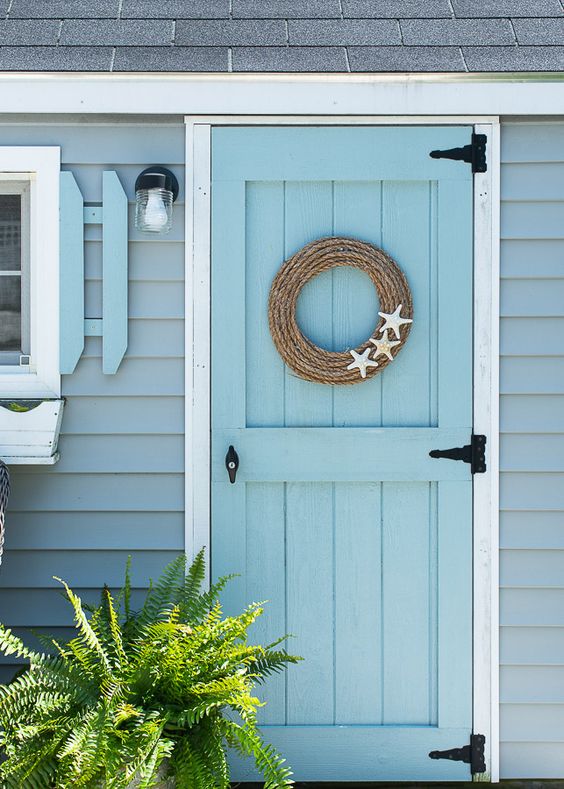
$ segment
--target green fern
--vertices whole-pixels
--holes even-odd
[[[246,632],[262,613],[263,604],[253,604],[238,616],[224,618],[218,598],[230,577],[221,579],[207,591],[202,591],[205,574],[204,556],[201,551],[188,569],[184,557],[177,557],[149,589],[140,612],[131,610],[130,564],[128,559],[124,586],[114,599],[106,586],[99,605],[86,607],[63,581],[64,594],[74,610],[76,636],[65,643],[42,637],[46,653],[32,651],[8,629],[0,625],[0,653],[28,660],[28,667],[0,690],[0,746],[5,758],[0,764],[0,784],[8,789],[68,789],[72,787],[126,789],[135,781],[139,789],[157,786],[165,770],[179,789],[228,789],[230,782],[227,749],[233,748],[246,757],[252,757],[268,789],[285,789],[292,785],[291,773],[281,756],[261,739],[255,714],[261,703],[253,694],[254,686],[299,659],[280,648],[283,638],[268,646],[249,645]]]

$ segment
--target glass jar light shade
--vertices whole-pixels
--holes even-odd
[[[168,233],[172,227],[173,203],[178,196],[179,188],[178,182],[171,170],[158,166],[153,166],[143,171],[138,177],[135,184],[136,204],[136,215],[135,222],[137,229],[145,232],[158,233]]]
[[[172,215],[173,195],[171,191],[157,187],[149,189],[139,189],[136,193],[136,226],[139,230],[147,232],[166,233],[170,231],[172,224]]]

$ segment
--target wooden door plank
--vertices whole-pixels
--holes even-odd
[[[246,372],[246,425],[251,427],[284,425],[284,399],[285,371],[284,364],[275,347],[270,334],[267,317],[269,293],[272,281],[284,258],[284,184],[280,182],[268,183],[251,183],[247,185],[246,212],[246,352],[247,365]]]
[[[377,314],[380,309],[376,291],[369,279],[360,271],[337,269],[333,273],[333,308],[334,332],[336,351],[348,347],[355,347],[371,335],[379,319]],[[334,233],[367,241],[379,246],[381,242],[381,182],[338,182],[334,184]],[[333,425],[337,427],[368,426],[379,426],[381,422],[381,404],[382,376],[376,376],[358,387],[334,387],[334,406]],[[349,285],[351,281],[357,284],[356,290]]]
[[[472,250],[472,189],[470,184],[451,182],[439,184],[438,217],[440,230],[439,257],[439,303],[438,352],[441,365],[439,379],[439,423],[441,427],[472,425],[473,335],[473,305],[472,301],[473,283]]]
[[[383,185],[382,220],[382,236],[384,248],[395,260],[405,274],[411,290],[414,303],[414,319],[408,341],[394,363],[386,368],[383,379],[383,424],[387,426],[426,426],[431,424],[429,417],[430,404],[429,399],[431,369],[436,369],[437,360],[430,334],[429,249],[429,188],[426,182],[389,182]]]
[[[249,634],[253,643],[270,644],[288,632],[286,617],[285,538],[285,485],[281,483],[252,483],[247,486],[246,594],[248,603],[265,601],[264,613],[253,626]],[[259,711],[259,719],[262,725],[286,723],[286,677],[284,673],[271,676],[267,683],[257,688],[257,694],[267,705]],[[290,639],[286,646],[291,653],[295,647],[294,639]]]
[[[377,483],[337,484],[335,489],[335,724],[367,724],[378,725],[382,723],[382,621],[380,605],[381,589],[381,485]]]
[[[428,725],[436,722],[430,720],[429,689],[429,676],[436,668],[430,665],[430,640],[436,635],[429,632],[431,587],[434,580],[429,577],[430,526],[436,516],[429,512],[429,485],[424,483],[393,484],[385,483],[382,490],[383,530],[382,558],[383,564],[383,686],[384,690],[383,711],[383,724],[411,724]]]
[[[214,265],[211,287],[213,304],[217,306],[212,312],[212,355],[213,405],[212,412],[213,428],[228,427],[246,427],[246,397],[245,374],[246,364],[245,331],[246,288],[245,275],[245,182],[219,183],[212,191],[212,209],[214,217],[221,217],[221,221],[214,221],[212,229],[212,241]]]
[[[212,499],[211,513],[215,527],[212,532],[211,547],[210,574],[213,582],[224,576],[235,574],[222,598],[226,615],[236,615],[242,612],[250,602],[247,598],[246,591],[247,567],[246,538],[247,522],[246,485],[240,484],[231,485],[227,479],[227,471],[225,471],[225,480],[213,482],[211,487]]]
[[[286,595],[288,631],[296,635],[293,644],[297,653],[305,658],[297,671],[288,672],[287,679],[288,704],[287,723],[300,726],[315,723],[333,724],[334,720],[334,621],[332,601],[334,593],[333,538],[333,490],[331,484],[291,483],[287,485],[286,502],[286,570],[287,574]]]
[[[305,244],[316,238],[332,235],[332,186],[329,182],[318,183],[287,183],[285,190],[285,258],[291,256]],[[285,425],[289,427],[306,426],[330,426],[332,422],[332,388],[326,385],[313,383],[299,378],[286,367],[285,388],[286,406]],[[297,310],[298,325],[313,341],[330,347],[332,336],[327,333],[327,316],[331,314],[332,288],[330,271],[318,276],[298,301]]]
[[[443,727],[460,726],[472,719],[472,565],[470,560],[472,553],[472,485],[468,482],[440,482],[438,499],[439,513],[438,550],[441,559],[438,572],[438,626],[439,686],[438,690],[439,712],[439,725]]]

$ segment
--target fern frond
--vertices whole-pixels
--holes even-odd
[[[9,629],[0,624],[0,650],[4,655],[8,656],[12,655],[16,657],[22,657],[29,660],[37,656],[37,653],[26,647],[22,640],[18,637]]]
[[[64,581],[57,577],[53,578],[62,584],[66,592],[67,596],[73,607],[75,615],[75,622],[79,633],[80,639],[86,647],[84,654],[94,653],[97,657],[106,674],[110,674],[111,670],[109,659],[96,633],[85,616],[80,598],[72,592],[72,591]],[[73,639],[76,644],[79,639]]]

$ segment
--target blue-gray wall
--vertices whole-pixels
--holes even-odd
[[[74,374],[63,378],[63,393],[67,400],[60,445],[61,460],[53,467],[12,467],[13,489],[7,526],[6,551],[0,574],[0,620],[22,633],[28,627],[56,632],[70,623],[69,606],[62,599],[52,575],[63,577],[86,599],[105,582],[113,586],[122,582],[127,554],[132,554],[133,585],[141,587],[184,547],[183,527],[184,257],[184,126],[182,118],[157,123],[140,119],[134,124],[76,119],[63,124],[53,121],[0,124],[0,145],[60,145],[63,168],[73,171],[86,202],[101,203],[103,169],[116,169],[130,201],[130,297],[129,350],[116,376],[102,375],[101,338],[87,338],[84,354]],[[140,170],[155,162],[172,168],[181,182],[181,194],[175,206],[174,225],[170,235],[156,239],[135,232],[133,218],[134,181]],[[101,317],[101,226],[89,226],[86,231],[86,317]],[[5,678],[12,668],[3,661],[0,678]]]
[[[564,123],[507,123],[502,126],[501,316],[501,612],[501,769],[503,777],[562,777],[564,773]]]
[[[183,201],[184,126],[180,118],[155,123],[139,118],[134,124],[78,119],[62,123],[38,119],[0,125],[0,145],[61,145],[63,168],[73,171],[87,202],[100,202],[102,169],[116,169],[131,201],[136,174],[150,163],[172,166],[182,184],[172,234],[155,240],[137,234],[130,216],[130,346],[117,376],[102,375],[99,338],[90,338],[75,374],[62,380],[67,403],[61,442],[61,461],[55,467],[13,470],[13,488],[7,532],[5,558],[0,574],[0,619],[22,633],[28,628],[58,632],[69,624],[69,612],[51,575],[63,576],[87,599],[104,582],[119,585],[128,553],[133,555],[134,584],[139,588],[183,547]],[[503,123],[502,135],[501,516],[501,768],[503,777],[561,777],[564,773],[564,124]],[[101,317],[101,229],[89,227],[86,248],[88,317]],[[0,680],[14,669],[4,660]]]

